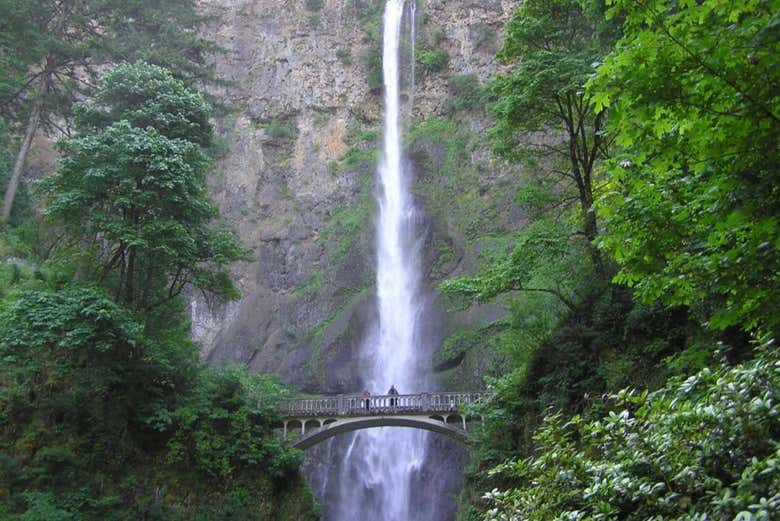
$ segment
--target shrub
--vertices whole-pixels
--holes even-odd
[[[485,90],[481,84],[479,78],[474,74],[466,74],[452,77],[450,81],[450,86],[454,94],[454,98],[451,102],[451,108],[453,111],[466,110],[472,110],[484,108],[486,99]]]
[[[188,396],[185,403],[171,414],[174,434],[169,444],[168,462],[186,467],[193,468],[206,477],[228,479],[238,476],[245,472],[266,473],[277,480],[294,476],[303,454],[298,450],[284,445],[273,433],[274,424],[281,419],[278,402],[286,395],[285,389],[270,377],[248,373],[239,367],[231,367],[218,371],[203,371],[192,395]]]
[[[336,52],[336,56],[343,65],[352,65],[352,56],[350,50],[346,48],[339,48]]]
[[[265,130],[268,137],[275,141],[282,141],[293,140],[295,137],[295,130],[288,124],[284,122],[274,120],[262,126]]]
[[[363,61],[366,68],[366,77],[369,88],[371,92],[377,92],[381,90],[383,86],[383,69],[381,47],[374,45],[365,51],[363,57]]]
[[[439,49],[423,49],[417,52],[417,63],[423,71],[430,73],[442,71],[446,68],[449,62],[449,57],[446,51]]]
[[[607,414],[591,419],[553,414],[548,416],[534,438],[536,445],[535,456],[499,465],[493,472],[521,484],[515,488],[492,491],[484,496],[495,507],[487,512],[485,519],[563,520],[606,519],[642,520],[646,519],[681,520],[730,519],[745,520],[774,519],[780,505],[780,359],[777,349],[763,347],[754,360],[735,367],[722,366],[703,370],[690,378],[673,380],[657,392],[652,393],[624,390],[610,397],[617,406]]]

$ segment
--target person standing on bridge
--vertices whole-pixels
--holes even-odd
[[[366,412],[368,412],[370,408],[370,393],[368,390],[364,390],[362,394],[362,396],[365,398],[364,403],[365,401],[365,406]]]
[[[391,397],[390,402],[391,407],[396,407],[397,405],[398,399],[394,397],[399,394],[393,384],[388,391],[388,395],[392,396]]]

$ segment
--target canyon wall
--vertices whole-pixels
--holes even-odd
[[[383,2],[379,0],[210,0],[203,5],[219,16],[209,34],[225,51],[216,58],[217,74],[229,82],[218,94],[226,98],[231,110],[216,124],[222,153],[211,181],[212,193],[227,220],[233,225],[255,259],[233,267],[243,298],[230,304],[215,302],[200,294],[190,294],[194,336],[204,345],[203,358],[209,361],[232,360],[247,364],[251,369],[276,373],[293,386],[309,392],[351,392],[361,389],[357,354],[366,324],[372,320],[374,272],[373,232],[376,149],[381,127],[382,97],[371,78],[376,72],[371,56],[379,44],[376,34]],[[457,102],[466,83],[477,86],[496,71],[494,55],[500,45],[502,30],[515,2],[503,0],[427,0],[419,3],[418,54],[427,52],[433,63],[418,63],[410,128],[410,153],[419,182],[414,191],[426,213],[427,244],[426,273],[431,289],[441,279],[476,265],[486,246],[468,234],[483,232],[483,225],[503,231],[519,220],[505,201],[497,200],[493,214],[474,217],[467,203],[495,196],[496,179],[512,175],[492,163],[480,135],[488,123],[479,107],[459,107]],[[447,315],[438,302],[440,323],[429,332],[441,339],[462,327],[481,322],[500,311],[487,309]],[[482,371],[478,360],[466,365],[457,348],[438,362],[444,371],[461,371],[453,381],[464,385],[476,383]],[[457,201],[448,192],[462,191],[469,200]]]

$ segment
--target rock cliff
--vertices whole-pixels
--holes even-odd
[[[212,38],[226,51],[216,58],[217,73],[230,82],[222,93],[234,110],[218,121],[218,134],[224,153],[211,180],[214,197],[256,259],[234,267],[243,297],[230,304],[212,302],[200,295],[190,296],[194,335],[204,346],[203,357],[211,362],[226,359],[247,363],[253,370],[274,372],[299,389],[315,392],[343,392],[359,390],[357,354],[364,329],[373,316],[373,204],[375,151],[381,123],[382,95],[371,82],[372,63],[382,2],[377,0],[210,0],[204,5],[220,16],[210,30]],[[443,67],[419,64],[410,125],[425,128],[425,121],[456,122],[455,132],[465,129],[473,138],[466,162],[476,165],[487,156],[477,139],[485,124],[479,111],[463,111],[453,120],[454,78],[468,78],[477,83],[493,73],[502,28],[515,2],[504,0],[426,0],[419,7],[417,48],[448,57]],[[430,285],[470,264],[483,246],[466,244],[468,207],[446,206],[445,184],[438,176],[453,177],[446,160],[452,142],[421,132],[411,146],[421,187],[416,191],[427,214],[428,245],[426,261]],[[489,216],[503,225],[511,222],[511,215]],[[484,168],[476,177],[501,176]]]

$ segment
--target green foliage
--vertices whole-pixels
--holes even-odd
[[[92,464],[120,460],[128,455],[128,440],[122,441],[133,428],[143,423],[145,411],[170,403],[170,395],[188,387],[194,374],[197,348],[187,339],[186,331],[174,325],[159,329],[156,341],[144,336],[144,326],[132,317],[129,311],[119,306],[99,289],[76,287],[57,292],[39,291],[27,292],[10,301],[1,311],[0,342],[0,366],[3,378],[12,378],[18,384],[4,389],[0,396],[0,411],[4,427],[0,433],[12,437],[16,429],[40,421],[50,429],[71,429],[78,432],[93,458]]]
[[[380,92],[383,87],[383,75],[381,47],[376,46],[372,46],[365,51],[362,57],[363,62],[366,69],[366,77],[370,92]]]
[[[462,330],[446,338],[441,347],[436,353],[434,358],[434,362],[436,370],[441,370],[446,367],[459,364],[469,349],[472,346],[482,339],[479,331],[467,330]]]
[[[458,295],[507,303],[507,291],[532,288],[568,299],[566,312],[535,316],[540,307],[525,293],[514,301],[508,321],[517,334],[505,349],[508,374],[494,381],[495,397],[481,412],[485,426],[475,439],[468,496],[476,488],[497,489],[485,497],[494,502],[484,519],[772,519],[780,501],[778,489],[777,352],[768,347],[742,366],[713,365],[714,334],[718,334],[732,363],[746,357],[744,330],[777,330],[778,245],[776,183],[772,182],[778,150],[776,67],[771,57],[778,53],[776,2],[609,2],[611,21],[603,21],[599,2],[523,1],[508,25],[506,45],[499,55],[513,70],[493,83],[499,123],[492,133],[498,152],[511,160],[528,159],[574,183],[562,188],[561,182],[527,183],[515,192],[515,201],[534,221],[516,237],[514,252],[476,275],[446,282],[443,288]],[[585,245],[569,238],[582,223],[585,237],[594,239],[622,265],[615,282],[633,287],[644,302],[633,302],[633,291],[599,281],[589,284],[590,269],[582,262]],[[624,393],[616,411],[597,397],[627,385],[657,389],[670,374],[687,374],[706,368],[690,381],[673,379],[657,393],[633,398]],[[599,230],[591,209],[602,164],[610,176],[598,210],[606,226]],[[469,348],[469,334],[446,343],[442,363],[461,357]],[[599,68],[622,24],[625,35]],[[578,199],[582,215],[569,217],[571,195]],[[472,494],[469,520],[479,517],[479,501]],[[691,318],[697,318],[723,333],[704,332]],[[509,459],[498,472],[488,475],[485,467]],[[559,410],[531,437],[550,408]],[[613,138],[617,154],[611,161],[605,155]],[[591,268],[607,273],[594,254]],[[544,141],[539,137],[556,129],[561,132]]]
[[[327,241],[331,241],[331,261],[337,264],[344,260],[347,255],[352,251],[361,234],[367,230],[366,225],[371,222],[371,218],[373,207],[371,200],[365,195],[360,198],[357,205],[349,207],[341,207],[332,211],[328,225],[322,234],[322,238]]]
[[[698,370],[712,362],[713,344],[688,317],[685,309],[667,309],[635,303],[629,290],[616,286],[586,285],[580,281],[577,290],[581,296],[576,311],[565,314],[551,305],[548,297],[542,298],[532,293],[525,294],[510,307],[509,328],[502,334],[510,341],[496,348],[491,357],[497,362],[496,379],[488,379],[494,390],[493,400],[478,413],[484,418],[481,431],[475,433],[471,454],[470,479],[463,497],[475,508],[483,504],[478,497],[486,490],[518,485],[498,475],[488,475],[485,470],[505,460],[536,454],[531,436],[550,407],[568,414],[603,410],[598,397],[628,385],[656,388],[669,376]],[[732,344],[734,356],[740,356],[741,343]],[[492,331],[482,344],[493,341],[497,332]]]
[[[321,17],[319,13],[310,13],[307,17],[307,23],[310,28],[315,29],[319,27],[321,23]]]
[[[190,82],[215,83],[209,58],[217,51],[217,47],[202,38],[200,29],[208,19],[192,0],[172,0],[161,3],[155,0],[87,0],[62,4],[43,0],[1,0],[0,9],[4,14],[0,27],[0,97],[0,116],[11,122],[21,135],[33,136],[39,127],[61,133],[68,133],[72,105],[76,100],[87,98],[92,94],[95,79],[107,64],[140,60],[165,65],[177,76]],[[24,166],[28,154],[27,141],[19,148],[19,164]],[[13,208],[15,191],[5,192],[4,208]],[[19,169],[9,186],[14,187],[21,177],[23,170]]]
[[[252,376],[236,368],[216,372],[200,367],[179,290],[186,283],[231,297],[231,285],[225,266],[244,252],[234,235],[213,223],[219,214],[205,192],[206,150],[212,139],[209,104],[163,68],[141,65],[120,65],[108,73],[91,102],[76,109],[78,134],[61,144],[64,155],[58,173],[44,181],[48,213],[62,238],[53,258],[48,253],[51,229],[28,222],[0,233],[0,379],[0,519],[126,520],[315,519],[316,511],[312,496],[296,472],[301,454],[287,446],[272,430],[278,418],[277,403],[284,390],[266,377]]]
[[[319,11],[323,9],[324,5],[324,0],[306,0],[305,2],[305,6],[307,10],[312,11]]]
[[[8,516],[18,513],[23,519],[56,514],[67,519],[103,519],[133,505],[129,498],[120,499],[121,490],[107,490],[100,482],[127,471],[130,463],[135,464],[140,449],[154,450],[159,440],[146,425],[153,411],[171,407],[179,395],[190,387],[197,369],[197,347],[188,339],[188,329],[177,322],[158,328],[155,339],[144,336],[144,325],[97,288],[73,287],[57,292],[28,290],[5,302],[0,312],[0,439],[0,453],[8,470],[0,473],[0,496],[5,496]]]
[[[413,189],[432,218],[431,238],[426,253],[431,279],[438,281],[450,275],[464,256],[475,261],[477,269],[497,261],[489,252],[501,252],[505,255],[511,248],[507,243],[507,231],[511,226],[511,176],[496,176],[497,166],[486,160],[473,160],[472,152],[481,148],[480,137],[465,124],[453,119],[441,118],[429,118],[414,123],[405,134],[407,151],[418,180]],[[447,307],[457,308],[462,301],[448,298]]]
[[[223,480],[233,479],[241,473],[258,472],[280,481],[293,477],[302,459],[302,452],[284,445],[273,433],[276,422],[281,420],[279,409],[280,400],[288,395],[286,390],[268,376],[251,374],[240,368],[235,367],[202,373],[193,393],[186,398],[180,407],[173,411],[170,417],[158,418],[158,428],[172,428],[174,434],[169,442],[168,462],[194,469],[208,477]]]
[[[268,123],[260,125],[266,132],[267,135],[271,140],[284,142],[294,140],[296,137],[296,132],[291,125],[283,121],[273,120]]]
[[[35,25],[36,2],[31,2],[27,0],[0,0],[0,10],[4,15],[0,21],[0,87],[0,100],[8,102],[16,97],[19,90],[23,88],[29,68],[33,63],[39,63],[44,54],[43,47],[45,40],[41,39]],[[10,111],[8,107],[4,107],[3,115],[8,117]]]
[[[449,56],[445,50],[441,49],[420,48],[416,54],[416,60],[418,65],[423,72],[430,73],[434,73],[442,71],[449,65]]]
[[[371,19],[372,19],[381,14],[384,3],[382,0],[350,0],[350,6],[354,11],[358,19],[364,23]]]
[[[78,109],[77,114],[82,131],[77,137],[61,141],[59,145],[64,155],[58,172],[44,181],[42,185],[48,204],[45,215],[61,224],[71,237],[77,241],[92,279],[99,283],[108,282],[125,303],[136,309],[151,309],[178,295],[187,283],[233,299],[237,294],[226,272],[226,263],[243,258],[245,254],[236,236],[223,226],[213,224],[219,213],[206,192],[205,177],[208,161],[203,149],[211,140],[208,104],[162,68],[140,64],[117,66],[107,74],[93,102]]]
[[[491,26],[486,24],[482,24],[476,27],[476,37],[474,40],[474,48],[477,50],[490,50],[494,45],[497,39],[497,35],[496,30]]]
[[[144,334],[145,325],[133,318],[131,311],[120,306],[98,288],[73,287],[57,292],[28,290],[5,302],[0,312],[0,501],[0,516],[4,519],[118,519],[235,519],[225,516],[231,511],[241,519],[264,519],[289,507],[295,519],[309,519],[314,505],[296,473],[302,454],[286,446],[273,430],[278,418],[278,402],[287,392],[268,376],[251,375],[236,367],[217,371],[198,368],[198,348],[189,340],[189,326],[181,318],[181,309],[170,308],[160,313],[165,325],[156,324],[154,338]],[[165,489],[164,496],[153,492]]]
[[[585,85],[616,37],[616,24],[605,22],[599,2],[582,2],[578,0],[527,0],[517,8],[507,25],[507,35],[503,48],[497,56],[500,61],[512,67],[511,72],[497,76],[493,83],[493,92],[497,100],[492,110],[498,121],[490,133],[496,152],[503,157],[517,161],[544,159],[553,165],[547,167],[571,187],[576,189],[582,218],[582,233],[589,242],[595,240],[598,229],[593,209],[596,164],[607,152],[608,141],[603,132],[605,112],[594,113],[593,95],[585,91]],[[603,267],[598,252],[593,248],[591,255],[594,266],[601,271]],[[547,135],[529,137],[528,133],[543,133]]]
[[[351,65],[353,62],[351,51],[347,48],[341,47],[336,52],[336,56],[343,65]]]
[[[497,57],[501,62],[512,66],[512,72],[497,76],[493,87],[500,100],[494,110],[499,121],[494,133],[497,150],[508,157],[516,157],[515,147],[525,146],[517,132],[538,131],[550,126],[556,129],[563,127],[572,116],[592,127],[595,115],[591,113],[591,99],[583,93],[584,86],[605,54],[610,50],[613,39],[612,27],[603,20],[603,13],[593,5],[575,0],[530,0],[523,3],[516,9],[506,27],[507,35],[503,48]],[[582,107],[570,115],[568,110],[575,102]],[[563,101],[561,109],[556,106]]]
[[[364,1],[354,0],[356,10],[364,31],[364,42],[368,44],[362,56],[362,61],[366,69],[366,78],[370,91],[376,93],[381,91],[383,86],[382,43],[382,2],[371,0]]]
[[[582,263],[582,250],[578,250],[577,243],[572,243],[568,225],[564,222],[548,220],[538,220],[531,224],[517,235],[514,249],[508,259],[504,260],[474,276],[460,277],[443,282],[441,288],[443,292],[471,297],[481,302],[487,301],[505,293],[515,291],[542,293],[552,296],[571,310],[575,310],[577,305],[576,298],[577,285],[584,274],[582,270],[588,267]]]
[[[517,329],[512,327],[508,320],[500,320],[471,328],[459,329],[445,339],[434,358],[434,367],[439,381],[448,389],[473,389],[484,384],[483,378],[496,377],[505,373],[507,365],[512,362],[510,357],[514,347],[520,340]]]
[[[373,170],[377,163],[378,151],[373,148],[366,148],[362,146],[353,146],[338,160],[333,162],[329,166],[332,174],[338,174],[346,172],[363,172]]]
[[[308,278],[305,282],[297,287],[292,291],[292,295],[296,297],[308,298],[310,297],[317,296],[322,290],[323,281],[321,273],[316,273]]]
[[[377,128],[365,128],[361,126],[356,126],[351,128],[350,129],[348,138],[351,143],[368,145],[375,149],[381,137],[381,131]]]
[[[213,137],[213,129],[209,120],[212,114],[212,109],[201,94],[173,76],[172,72],[165,68],[140,62],[135,64],[124,63],[114,67],[104,74],[91,102],[76,104],[75,111],[77,127],[82,133],[95,132],[105,129],[113,124],[125,121],[131,127],[142,129],[151,127],[170,140],[185,140],[202,147],[208,147]]]
[[[457,75],[450,78],[450,87],[454,95],[450,105],[452,111],[459,111],[482,110],[486,107],[487,95],[486,89],[482,86],[478,77],[474,74]]]
[[[780,240],[780,197],[777,187],[778,140],[780,135],[780,96],[775,86],[780,80],[776,62],[778,47],[777,2],[646,2],[611,1],[610,16],[625,18],[625,35],[588,87],[596,108],[609,107],[612,132],[621,151],[607,164],[610,180],[609,191],[598,206],[607,230],[600,243],[622,266],[615,281],[635,288],[644,300],[694,306],[700,318],[719,330],[732,326],[753,330],[763,326],[776,335],[780,324]]]
[[[341,265],[345,259],[354,254],[360,246],[360,238],[366,239],[365,234],[369,229],[368,225],[372,220],[375,208],[373,195],[371,189],[371,179],[376,168],[378,155],[374,141],[379,135],[379,130],[355,128],[350,131],[349,141],[355,143],[338,161],[333,161],[328,165],[331,174],[336,175],[346,172],[358,173],[361,183],[361,188],[356,201],[352,206],[339,207],[331,211],[327,225],[320,236],[322,240],[327,241],[331,262],[336,266]]]
[[[212,57],[223,50],[203,36],[205,26],[217,18],[213,9],[204,8],[192,0],[168,0],[161,2],[154,0],[107,0],[110,4],[110,17],[107,22],[106,41],[103,45],[108,52],[106,58],[112,63],[141,61],[167,68],[179,79],[186,79],[188,83],[220,84],[225,82],[214,76]]]
[[[468,147],[467,137],[456,122],[442,118],[430,118],[416,122],[404,135],[411,159],[422,172],[423,181],[427,178],[438,180],[454,177],[462,170],[463,165],[467,159]]]
[[[570,417],[559,413],[548,415],[533,439],[538,456],[510,461],[492,471],[521,485],[487,493],[485,497],[494,507],[485,514],[484,520],[515,519],[539,520],[558,519],[660,519],[679,520],[702,519],[772,519],[780,507],[780,446],[777,441],[780,434],[780,360],[776,349],[762,349],[755,360],[735,367],[722,366],[704,370],[687,379],[675,379],[655,393],[623,391],[611,396],[615,404],[608,414]]]

